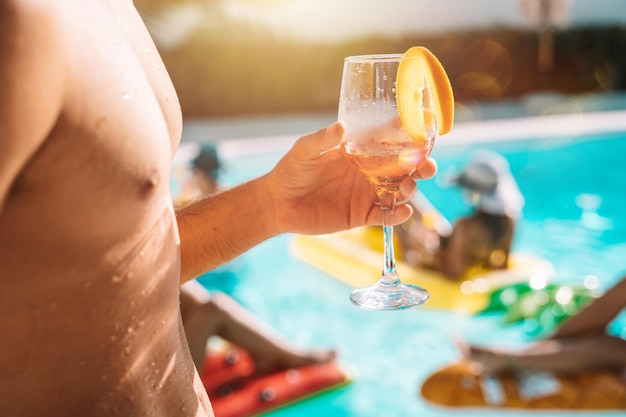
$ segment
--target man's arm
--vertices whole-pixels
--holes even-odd
[[[255,179],[177,210],[176,214],[181,244],[181,284],[227,262],[261,242],[277,234],[270,216],[272,212],[267,194],[262,191],[264,187],[260,179]]]
[[[0,215],[13,183],[28,160],[43,142],[53,126],[61,107],[63,86],[63,56],[58,34],[58,29],[51,8],[47,3],[27,0],[8,0],[0,2]]]
[[[300,138],[291,149],[268,174],[229,190],[181,209],[177,213],[177,217],[181,241],[182,272],[181,277],[183,282],[234,258],[262,241],[282,233],[323,234],[348,229],[367,224],[380,224],[382,216],[373,186],[356,169],[349,165],[342,153],[339,144],[345,132],[343,124],[335,123],[327,128]],[[406,202],[417,191],[414,179],[407,179],[402,185],[400,203]],[[429,160],[416,171],[415,178],[430,178],[436,173],[435,161]],[[395,211],[394,223],[398,224],[406,220],[412,212],[408,204],[400,204]]]

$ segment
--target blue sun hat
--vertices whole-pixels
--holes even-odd
[[[525,202],[517,183],[510,171],[508,161],[502,156],[496,153],[485,151],[476,152],[465,168],[460,172],[449,176],[447,180],[449,184],[460,186],[469,193],[470,199],[476,206],[478,210],[495,215],[507,215],[514,218],[519,217]]]

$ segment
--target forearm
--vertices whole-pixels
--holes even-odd
[[[345,128],[342,123],[336,122],[329,127],[299,138],[287,154],[264,176],[222,193],[178,210],[177,217],[181,242],[181,281],[186,281],[234,258],[262,241],[282,233],[325,234],[369,224],[380,224],[381,214],[374,189],[370,183],[348,163],[341,151],[339,144],[345,133]],[[436,171],[436,164],[430,159],[418,166],[414,178],[431,178]],[[415,181],[408,178],[401,184],[401,201],[407,201],[416,191]],[[394,224],[399,224],[410,216],[411,210],[405,203],[395,209]]]
[[[527,350],[517,353],[507,354],[508,366],[513,369],[522,370],[526,369],[545,370],[559,372],[577,372],[605,367],[617,369],[623,368],[626,363],[626,340],[606,335],[599,335],[594,337],[571,339],[566,341],[550,340],[541,341],[533,345]]]
[[[598,298],[593,301],[574,316],[566,321],[554,334],[551,338],[560,338],[583,335],[593,333],[604,333],[609,322],[614,319],[619,312],[626,307],[626,276],[620,280],[620,281]]]
[[[264,178],[259,178],[177,210],[176,214],[181,242],[181,283],[193,278],[231,260],[261,242],[278,234],[274,219],[273,204],[265,187]]]

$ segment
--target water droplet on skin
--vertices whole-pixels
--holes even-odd
[[[131,95],[129,93],[125,93],[127,94],[124,94],[122,98],[126,101],[131,99]]]
[[[122,277],[118,276],[119,275],[114,275],[112,278],[112,282],[115,283],[120,283],[122,281]]]
[[[156,65],[156,69],[161,69],[161,65],[157,63]]]

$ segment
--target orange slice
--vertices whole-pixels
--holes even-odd
[[[396,92],[399,116],[404,130],[415,140],[424,140],[424,112],[422,94],[429,90],[433,101],[435,118],[439,135],[447,134],[452,129],[454,114],[454,98],[452,88],[446,72],[438,59],[427,48],[416,46],[409,49],[403,54],[403,58],[398,68],[396,83]],[[427,85],[429,89],[424,90]]]

